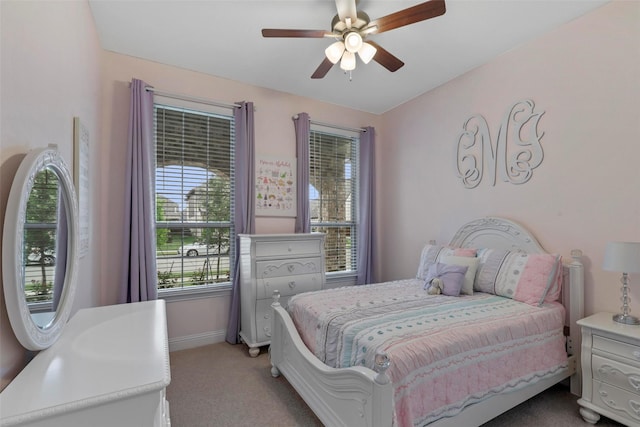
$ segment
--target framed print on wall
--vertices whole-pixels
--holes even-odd
[[[287,158],[256,156],[255,183],[255,216],[271,216],[296,217],[296,158]]]
[[[88,253],[89,243],[89,152],[90,148],[89,143],[89,133],[87,129],[81,122],[79,117],[74,117],[74,169],[74,182],[76,189],[78,201],[79,241],[79,256],[83,257]]]

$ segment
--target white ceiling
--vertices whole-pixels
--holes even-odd
[[[351,80],[336,64],[323,79],[310,79],[311,75],[324,58],[324,49],[334,40],[301,38],[262,38],[261,28],[307,29],[330,30],[331,20],[336,13],[335,0],[297,0],[293,1],[239,0],[226,1],[216,0],[89,0],[103,49],[302,96],[373,113],[380,114],[487,62],[505,52],[531,40],[604,4],[609,0],[447,0],[445,15],[369,37],[404,62],[405,66],[392,73],[373,61],[365,66],[359,59]],[[389,0],[360,0],[357,10],[363,10],[373,19],[419,4],[420,0],[409,1]]]

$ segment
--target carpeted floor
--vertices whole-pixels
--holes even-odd
[[[249,426],[306,427],[323,426],[318,419],[283,377],[275,378],[271,377],[267,351],[264,347],[257,358],[251,358],[245,345],[230,345],[226,342],[170,353],[172,381],[167,390],[171,416],[172,427],[238,427]],[[575,396],[571,395],[564,386],[556,386],[487,423],[482,427],[504,427],[508,426],[529,427],[588,427],[579,414]],[[622,425],[602,417],[596,427],[618,427]]]

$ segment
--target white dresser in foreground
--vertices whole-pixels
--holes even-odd
[[[249,347],[249,354],[255,358],[259,353],[259,347],[269,344],[271,335],[271,308],[273,291],[277,290],[281,295],[280,303],[285,307],[290,297],[299,293],[323,289],[325,280],[324,233],[300,233],[291,234],[239,235],[240,249],[241,338]]]
[[[163,299],[147,302],[81,309],[66,325],[60,338],[49,348],[40,352],[0,394],[0,426],[60,427],[81,426],[100,427],[129,426],[170,427],[169,407],[165,397],[165,390],[170,382],[170,371],[165,303]]]
[[[586,422],[595,424],[602,415],[628,426],[640,427],[640,326],[622,324],[612,320],[613,313],[598,313],[576,322],[582,327],[582,397],[577,401],[581,407],[580,412]]]

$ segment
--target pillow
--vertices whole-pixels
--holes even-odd
[[[558,299],[561,291],[561,256],[551,254],[531,254],[493,249],[480,249],[478,253],[479,264],[474,285],[474,290],[506,297],[532,305],[540,305],[547,301],[554,301]]]
[[[466,248],[456,248],[446,247],[439,245],[428,244],[424,246],[421,254],[420,261],[416,278],[418,279],[425,280],[429,267],[440,260],[444,256],[451,256],[474,257],[476,256],[476,249]]]
[[[545,302],[551,302],[560,300],[561,293],[562,289],[563,271],[563,266],[562,259],[560,255],[556,255],[557,257],[555,268],[556,268],[555,277],[551,277],[554,275],[550,273],[547,286],[544,292],[544,298],[539,303],[540,306]]]
[[[464,266],[468,267],[465,276],[464,282],[460,294],[473,295],[473,290],[477,268],[480,260],[476,257],[460,256],[453,256],[450,255],[441,257],[441,261],[443,264]]]
[[[461,290],[463,285],[468,267],[457,265],[449,265],[438,262],[430,265],[425,282],[424,289],[427,289],[433,279],[440,279],[442,283],[442,294],[449,296],[459,296]]]

